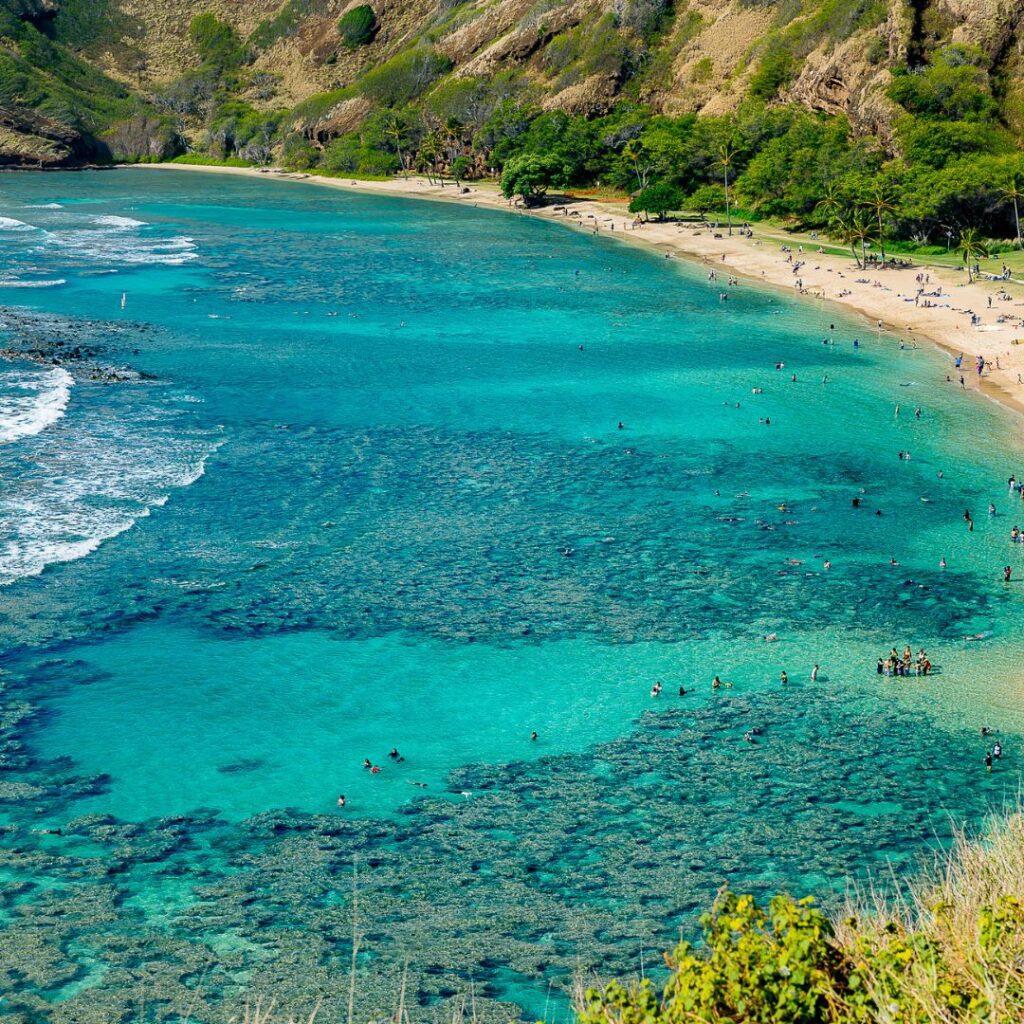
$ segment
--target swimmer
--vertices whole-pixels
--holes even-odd
[[[396,762],[404,762],[405,758],[401,756],[396,748],[392,748],[388,755],[390,759]]]
[[[784,685],[788,683],[788,675],[784,669],[780,674],[780,683]]]
[[[811,675],[811,681],[816,682],[818,678],[819,674],[819,665],[815,664],[812,670]]]
[[[363,770],[370,770],[373,766],[371,761],[367,757],[363,763]]]
[[[995,759],[1000,759],[1002,755],[1002,750],[1001,746],[999,742],[995,742],[992,749],[992,754]]]
[[[662,684],[658,680],[652,687],[649,695],[653,698],[658,697],[662,691]]]
[[[720,678],[716,675],[712,682],[712,689],[719,689],[722,684]]]
[[[617,429],[620,430],[626,429],[624,427],[624,423],[620,420],[618,423]]]
[[[346,805],[346,798],[344,794],[338,796],[337,801],[337,806],[340,808],[344,808]]]
[[[823,570],[830,570],[832,567],[831,561],[828,559],[826,559],[823,564]]]
[[[947,562],[944,556],[940,558],[939,567],[944,570],[947,566]]]
[[[381,768],[375,765],[370,768],[371,774],[377,774],[381,772]]]
[[[538,734],[536,731],[532,731],[530,735],[530,741],[535,743],[538,739]]]
[[[684,686],[680,686],[678,692],[679,697],[683,697],[687,695],[687,692]]]
[[[988,515],[993,518],[996,514],[996,507],[993,503],[989,503],[988,508]]]
[[[1003,573],[1004,583],[1009,583],[1011,580],[1012,568],[1008,565],[1004,566]]]
[[[777,634],[773,633],[765,635],[764,640],[767,642],[776,642],[778,638],[777,639]]]
[[[991,752],[986,752],[984,761],[987,773],[992,773],[993,767],[993,758]]]

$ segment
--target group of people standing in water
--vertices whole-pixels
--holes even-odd
[[[908,643],[901,654],[894,646],[886,658],[877,658],[876,673],[881,676],[926,676],[930,674],[933,666],[927,653],[922,647],[914,658],[910,645]]]

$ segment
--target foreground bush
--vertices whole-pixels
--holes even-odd
[[[1024,817],[1016,815],[996,827],[985,844],[960,841],[938,875],[912,891],[908,903],[893,910],[880,907],[850,913],[841,922],[832,922],[809,899],[773,898],[766,912],[750,897],[724,892],[702,920],[703,942],[699,949],[683,942],[666,960],[670,975],[659,996],[649,980],[627,986],[617,982],[585,992],[578,1024],[681,1024],[704,1021],[737,1024],[858,1024],[877,1021],[886,1024],[1007,1024],[1024,1021]]]

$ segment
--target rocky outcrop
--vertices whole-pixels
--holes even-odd
[[[81,152],[82,140],[79,133],[68,127],[25,110],[0,106],[0,164],[27,167],[40,167],[57,166],[74,161]]]

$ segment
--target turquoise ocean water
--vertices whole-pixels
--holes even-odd
[[[392,1009],[407,965],[414,1016],[433,1020],[471,993],[483,1015],[565,1016],[565,990],[578,970],[631,975],[694,925],[720,885],[815,893],[832,906],[854,886],[890,884],[951,834],[1016,797],[1024,720],[1019,657],[1024,587],[1001,582],[1005,563],[1024,581],[1024,560],[1008,533],[1024,512],[1005,480],[1022,469],[1016,419],[945,382],[950,360],[820,304],[741,284],[724,304],[702,269],[533,220],[446,205],[359,196],[304,185],[170,172],[120,171],[100,174],[10,174],[0,180],[0,380],[0,1006],[26,1020],[129,1020],[193,1004],[196,1020],[226,1019],[245,993],[271,993],[296,1013],[322,997],[331,1020],[347,1000],[354,887],[358,894],[360,1009],[365,1019]],[[930,680],[878,678],[875,658],[907,643],[929,649],[938,671]],[[991,777],[983,773],[981,725],[999,728],[1006,756]]]

